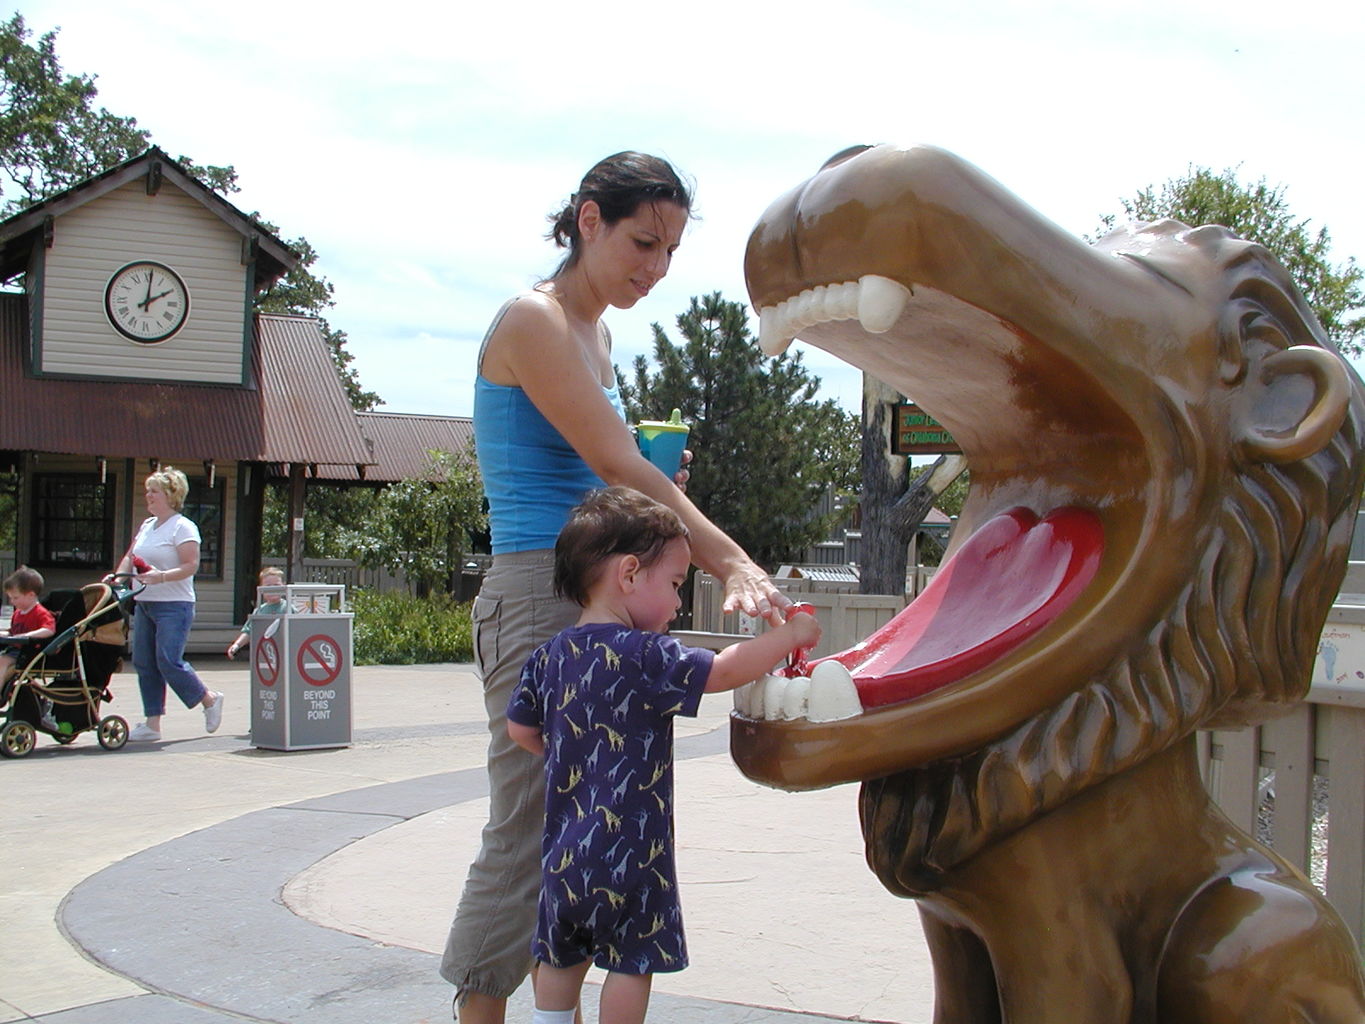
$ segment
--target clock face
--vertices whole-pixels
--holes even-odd
[[[190,303],[189,292],[182,279],[170,268],[160,263],[145,260],[126,264],[111,277],[105,292],[105,312],[112,326],[127,338],[137,343],[150,344],[167,340],[180,330],[187,320]]]

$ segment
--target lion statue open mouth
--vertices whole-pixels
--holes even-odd
[[[731,753],[751,779],[791,790],[862,781],[861,812],[869,862],[891,892],[918,899],[935,962],[937,1023],[1365,1021],[1365,986],[1358,952],[1342,920],[1295,869],[1233,827],[1208,801],[1197,769],[1195,730],[1265,720],[1306,693],[1318,636],[1340,584],[1362,484],[1362,385],[1329,343],[1286,271],[1264,249],[1216,228],[1167,222],[1113,232],[1092,247],[1063,233],[978,170],[940,149],[879,146],[849,149],[769,207],[750,237],[745,270],[765,352],[779,352],[798,335],[907,394],[950,431],[969,459],[973,485],[944,564],[930,588],[888,626],[833,658],[853,679],[842,716],[807,713],[830,696],[740,695],[732,722]]]

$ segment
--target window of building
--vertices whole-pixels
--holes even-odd
[[[31,564],[40,567],[69,567],[98,569],[105,573],[113,564],[113,500],[115,484],[112,474],[101,484],[98,474],[40,474],[33,477],[33,549]]]
[[[205,478],[190,478],[189,491],[181,513],[195,523],[201,534],[200,566],[196,577],[223,578],[222,554],[223,544],[225,493],[225,480],[217,479],[211,488]]]
[[[228,492],[221,478],[216,480],[211,488],[206,478],[190,478],[190,491],[179,513],[199,528],[199,571],[196,578],[222,579],[222,509]]]

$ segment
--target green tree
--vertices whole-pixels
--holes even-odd
[[[322,313],[334,305],[332,284],[324,278],[314,274],[311,269],[317,261],[317,253],[304,237],[287,242],[301,256],[298,264],[256,298],[256,310],[269,313],[303,313],[316,318],[352,407],[357,411],[369,411],[384,403],[379,395],[362,387],[358,373],[351,364],[354,357],[345,347],[347,336],[344,331],[333,329]],[[273,233],[278,233],[274,226],[252,214],[263,228]]]
[[[405,574],[410,584],[415,584],[420,595],[445,588],[460,570],[470,536],[486,527],[481,481],[472,451],[458,454],[437,450],[428,450],[430,470],[425,477],[402,480],[379,493],[373,517],[362,530],[351,532],[350,543],[363,565]]]
[[[0,189],[2,195],[6,179],[21,195],[7,199],[3,212],[8,215],[48,198],[144,151],[151,145],[151,134],[138,126],[135,118],[118,116],[94,105],[97,89],[93,75],[66,75],[56,54],[56,30],[44,34],[34,46],[27,41],[33,36],[18,13],[0,27]],[[197,164],[182,154],[176,161],[189,173],[225,195],[238,190],[234,168]]]
[[[342,559],[354,557],[351,538],[376,516],[379,493],[375,487],[336,485],[309,481],[304,490],[304,557]],[[289,536],[288,481],[268,484],[265,495],[262,529],[262,550],[264,554],[282,558],[288,555]]]
[[[6,203],[7,214],[69,187],[147,148],[150,135],[131,118],[119,117],[93,105],[97,90],[92,76],[64,74],[55,51],[56,32],[45,33],[34,47],[27,42],[31,35],[22,16],[17,13],[0,28],[0,167],[23,195]]]
[[[9,182],[20,194],[7,199],[2,212],[9,216],[148,150],[153,138],[133,117],[118,116],[95,104],[98,92],[93,75],[68,75],[62,68],[56,52],[56,29],[43,34],[34,46],[23,16],[16,14],[0,26],[0,196]],[[369,410],[381,403],[378,395],[362,389],[345,345],[346,333],[332,329],[321,313],[333,305],[333,285],[312,271],[318,255],[303,237],[287,242],[301,257],[297,267],[256,299],[257,310],[317,316],[350,403],[358,410]],[[238,191],[236,170],[230,166],[202,165],[181,154],[175,161],[189,174],[226,197]],[[280,234],[277,228],[254,213],[250,217],[273,234]]]
[[[956,518],[960,515],[970,489],[970,472],[964,468],[960,474],[955,476],[941,491],[937,492],[932,506],[952,518]],[[912,471],[912,481],[918,481],[925,478],[939,463],[935,463]]]
[[[12,469],[0,469],[0,552],[17,553],[20,483],[20,475]]]
[[[1119,200],[1127,218],[1141,223],[1170,217],[1192,226],[1219,224],[1271,251],[1289,270],[1328,335],[1344,354],[1359,355],[1364,347],[1361,337],[1365,329],[1365,292],[1362,288],[1362,271],[1353,256],[1334,266],[1330,258],[1331,240],[1326,226],[1313,227],[1312,220],[1296,217],[1288,208],[1285,185],[1270,186],[1264,178],[1244,185],[1233,168],[1218,172],[1190,165],[1184,177],[1171,179],[1159,186],[1143,188],[1134,198]],[[1101,217],[1102,231],[1115,227],[1117,215]]]
[[[763,356],[750,333],[743,305],[712,294],[691,300],[689,309],[676,318],[682,341],[675,345],[659,325],[654,324],[654,373],[643,356],[635,359],[633,380],[623,381],[623,397],[630,420],[667,418],[674,407],[692,427],[688,445],[696,452],[687,495],[758,562],[771,570],[782,562],[798,559],[805,548],[826,535],[835,517],[814,514],[829,489],[848,491],[857,485],[859,423],[832,400],[816,400],[820,380],[807,372],[799,352],[770,359]]]

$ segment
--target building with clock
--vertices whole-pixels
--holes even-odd
[[[357,482],[396,479],[421,456],[432,418],[383,417],[382,463],[346,394],[316,319],[254,313],[255,298],[294,267],[300,257],[280,239],[187,173],[156,148],[0,223],[0,275],[12,290],[0,293],[0,476],[11,492],[16,540],[10,559],[41,570],[50,588],[73,588],[98,579],[117,562],[144,515],[143,480],[159,464],[185,471],[192,485],[185,513],[199,524],[203,539],[192,650],[222,650],[249,609],[259,565],[263,493],[268,480],[288,476],[295,529],[290,568],[301,564],[302,491],[309,479]],[[468,431],[454,420],[441,423],[447,436]]]

